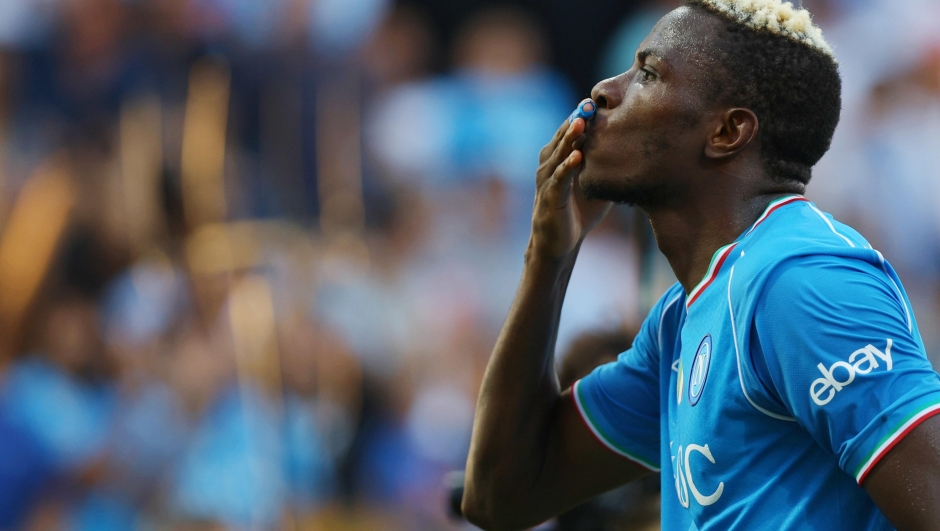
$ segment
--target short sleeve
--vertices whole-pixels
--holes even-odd
[[[660,471],[660,453],[660,328],[668,310],[681,306],[676,304],[678,290],[670,289],[654,307],[646,319],[630,350],[619,355],[617,360],[597,368],[589,375],[575,383],[572,392],[578,410],[588,428],[602,444],[614,452],[652,471]]]
[[[820,445],[838,458],[839,466],[861,484],[875,464],[899,441],[925,419],[940,412],[940,379],[929,363],[902,288],[888,266],[836,257],[823,256],[793,259],[781,265],[769,276],[755,307],[753,326],[757,336],[755,356],[761,356],[779,400]]]

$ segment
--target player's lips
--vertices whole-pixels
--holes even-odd
[[[597,112],[592,119],[586,123],[585,130],[583,134],[584,140],[581,147],[582,153],[585,153],[587,149],[592,143],[596,142],[596,137],[606,128],[607,122],[607,117],[600,112]]]

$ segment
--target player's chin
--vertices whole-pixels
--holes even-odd
[[[595,159],[591,157],[586,156],[583,161],[578,174],[579,183],[586,197],[593,200],[604,199],[603,197],[592,197],[595,195],[611,188],[614,178],[610,171],[605,171],[605,166]]]
[[[635,175],[626,175],[621,171],[600,171],[587,165],[582,170],[579,176],[579,184],[586,199],[591,200],[608,201],[621,204],[634,205],[646,205],[661,202],[664,188],[656,185],[645,184]]]
[[[613,192],[618,188],[616,184],[610,176],[592,170],[585,166],[582,169],[579,175],[579,183],[582,191],[586,199],[609,201],[616,200],[613,196],[618,195]]]

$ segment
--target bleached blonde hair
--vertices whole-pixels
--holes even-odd
[[[749,28],[760,31],[767,31],[799,42],[830,57],[835,60],[834,52],[823,36],[821,29],[813,23],[809,12],[805,9],[795,8],[792,3],[779,0],[698,0],[698,3],[704,5]]]

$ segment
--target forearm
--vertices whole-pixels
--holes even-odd
[[[544,259],[530,246],[522,279],[513,304],[499,337],[488,365],[479,396],[467,471],[465,502],[471,512],[482,513],[485,519],[507,506],[523,509],[528,494],[538,478],[544,461],[552,415],[561,394],[554,370],[554,347],[563,300],[577,252],[564,259]]]
[[[544,473],[553,470],[567,470],[566,461],[592,452],[584,449],[587,434],[578,431],[571,411],[564,408],[554,370],[554,347],[563,299],[580,245],[589,230],[599,222],[610,207],[610,203],[590,203],[583,198],[575,178],[583,156],[574,144],[583,137],[585,121],[578,118],[563,123],[539,155],[540,165],[536,173],[536,189],[531,240],[526,255],[526,264],[517,294],[485,373],[478,402],[465,483],[463,510],[470,521],[488,529],[512,529],[528,527],[552,512],[552,506],[559,507],[571,502],[562,495],[547,501],[545,493],[566,492],[558,487],[560,474]]]

